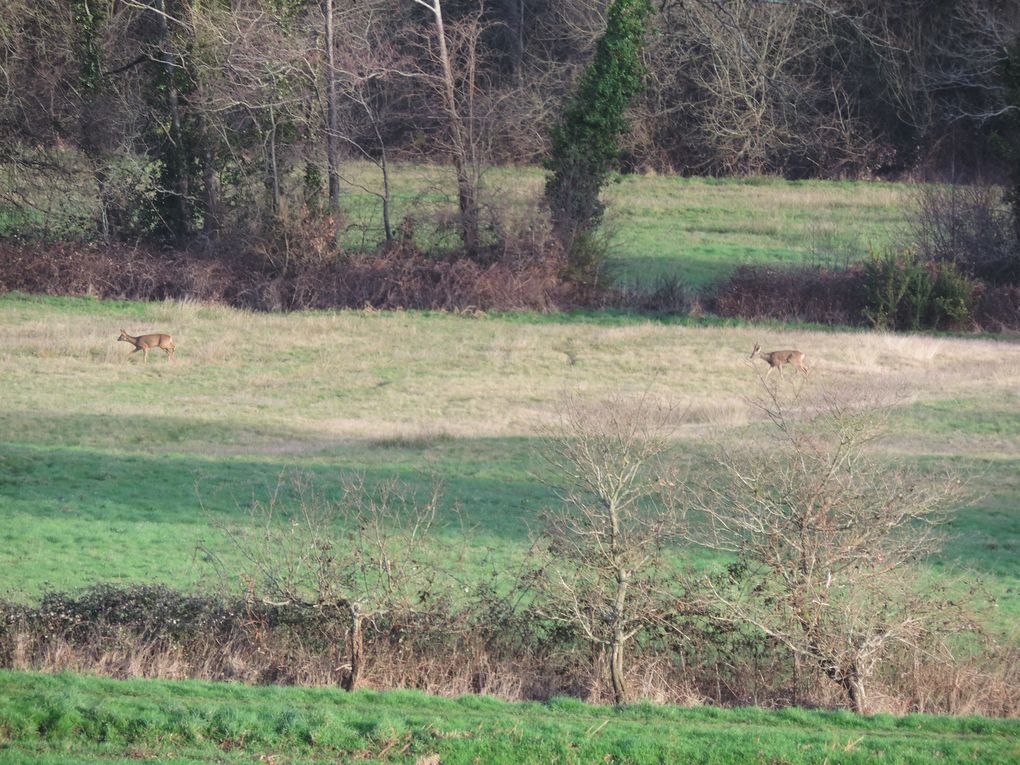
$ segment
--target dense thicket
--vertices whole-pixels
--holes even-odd
[[[345,668],[343,641],[338,639],[349,627],[346,619],[296,607],[268,606],[247,600],[189,594],[159,586],[96,586],[80,593],[48,592],[37,607],[0,602],[0,668],[97,673],[116,677],[195,678],[262,684],[339,685]],[[415,688],[440,695],[484,694],[512,700],[547,699],[565,694],[597,702],[611,702],[611,685],[597,653],[588,649],[582,630],[550,624],[532,609],[508,610],[504,599],[481,586],[467,605],[453,612],[445,603],[409,618],[385,618],[372,621],[365,633],[365,686],[378,689]],[[709,623],[694,615],[678,615],[675,626],[683,631],[682,640],[674,630],[656,632],[636,642],[627,676],[641,697],[668,703],[781,706],[842,706],[842,702],[820,675],[775,641],[762,639],[754,630]],[[875,690],[882,693],[876,709],[1015,717],[1018,703],[1016,649],[988,647],[986,651],[964,651],[950,664],[924,651],[904,650],[882,666]]]
[[[317,2],[306,0],[8,0],[0,11],[0,202],[28,220],[45,217],[50,235],[58,232],[56,211],[111,237],[212,241],[226,233],[253,230],[304,209],[344,210],[336,182],[345,155],[371,158],[384,174],[393,154],[445,162],[457,167],[463,235],[468,251],[484,251],[486,233],[477,191],[481,168],[488,162],[535,162],[546,156],[551,133],[579,73],[590,61],[605,25],[605,0],[489,0]],[[631,108],[635,129],[623,140],[626,166],[689,173],[772,173],[795,177],[865,177],[910,173],[957,179],[1002,169],[1000,150],[1013,129],[1007,80],[1015,84],[1015,61],[1007,65],[1020,23],[1019,0],[812,0],[808,2],[669,0],[657,4],[646,23],[646,89]],[[38,187],[60,187],[63,194],[40,201]]]

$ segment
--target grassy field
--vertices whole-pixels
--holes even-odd
[[[604,230],[610,237],[611,266],[616,277],[624,282],[650,284],[660,275],[678,276],[698,288],[719,279],[741,264],[787,265],[804,263],[845,264],[901,239],[907,230],[913,188],[907,184],[815,181],[786,181],[779,179],[718,179],[622,175],[603,192],[608,209]],[[436,167],[397,165],[392,180],[394,220],[433,209],[456,210],[453,175]],[[364,189],[379,190],[382,183],[374,167],[366,163],[351,163],[344,168],[349,182],[346,197],[348,229],[345,238],[350,247],[372,246],[382,238],[380,201]],[[538,168],[492,168],[484,177],[484,200],[511,221],[526,220],[541,198],[546,174]],[[442,245],[425,234],[423,243]]]
[[[545,469],[537,451],[544,426],[554,419],[564,393],[572,390],[593,401],[642,392],[677,405],[685,414],[678,431],[685,455],[696,466],[706,436],[736,434],[753,418],[746,399],[756,383],[746,357],[752,345],[798,347],[807,354],[811,385],[880,386],[905,392],[893,436],[882,446],[892,456],[918,466],[950,462],[971,483],[973,502],[958,512],[946,551],[930,563],[936,570],[985,577],[1007,626],[1020,612],[1020,388],[1020,345],[1014,341],[652,321],[627,316],[493,316],[470,318],[443,314],[351,312],[290,315],[253,314],[197,304],[139,304],[7,295],[0,302],[0,594],[30,600],[47,588],[73,588],[96,582],[165,582],[190,588],[207,586],[213,573],[201,546],[230,553],[213,526],[241,518],[252,498],[270,491],[282,473],[307,472],[321,488],[336,485],[340,471],[361,471],[371,480],[395,476],[420,487],[441,478],[446,507],[457,505],[474,530],[476,547],[491,549],[497,561],[523,549],[537,512],[556,498],[536,477]],[[121,330],[172,332],[179,347],[175,364],[153,356],[146,366],[115,340]]]
[[[120,681],[63,675],[51,676],[0,671],[0,763],[115,763],[145,760],[179,763],[265,762],[280,765],[327,762],[404,763],[423,765],[558,763],[701,763],[705,765],[732,765],[748,763],[827,764],[1015,763],[1020,756],[1020,722],[974,718],[857,716],[844,712],[704,708],[682,709],[641,704],[612,709],[560,698],[547,704],[509,704],[486,698],[441,699],[410,691],[348,694],[335,690],[268,687],[258,688],[200,682]]]

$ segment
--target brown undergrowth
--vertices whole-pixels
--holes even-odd
[[[704,302],[710,311],[721,316],[753,320],[795,321],[844,326],[871,326],[866,275],[862,265],[842,270],[832,270],[810,267],[783,269],[755,266],[742,266],[727,280],[716,286]],[[1009,332],[1020,331],[1020,285],[978,283],[974,286],[967,318],[952,329],[967,331]]]
[[[728,279],[699,296],[678,279],[664,279],[646,288],[587,284],[571,279],[562,253],[553,241],[531,241],[525,249],[505,246],[476,261],[456,254],[432,257],[402,242],[373,254],[338,254],[324,247],[321,232],[282,242],[265,241],[249,249],[237,246],[220,248],[226,254],[211,256],[188,250],[168,250],[117,243],[0,241],[0,291],[146,301],[191,300],[260,311],[326,310],[348,308],[390,310],[500,311],[529,310],[548,312],[581,308],[607,308],[657,314],[684,315],[705,309],[720,316],[752,320],[798,321],[843,326],[868,326],[865,279],[859,266],[843,270],[742,266]],[[976,283],[966,325],[955,329],[1000,332],[1020,331],[1020,286]]]
[[[564,261],[553,244],[536,254],[504,250],[485,261],[456,256],[432,257],[405,245],[365,255],[323,254],[318,239],[303,242],[307,249],[293,243],[287,245],[302,254],[284,256],[273,247],[212,257],[193,252],[109,243],[0,241],[0,290],[52,295],[88,295],[106,299],[147,300],[189,300],[223,303],[234,307],[257,310],[289,310],[342,308],[462,310],[554,310],[572,307],[585,299],[580,288],[562,279]]]
[[[69,671],[121,678],[200,679],[258,684],[339,685],[346,669],[345,625],[302,610],[182,594],[164,587],[97,587],[75,596],[51,592],[38,607],[0,604],[0,666],[20,670]],[[363,687],[378,689],[412,688],[439,695],[484,694],[508,700],[542,700],[564,695],[607,704],[613,699],[604,656],[597,655],[572,631],[540,622],[526,609],[511,613],[484,599],[455,610],[441,604],[411,619],[374,622],[367,631]],[[684,628],[652,636],[638,645],[626,672],[633,699],[687,705],[840,707],[842,701],[819,673],[761,636],[745,630],[714,627],[700,615],[679,616]],[[946,660],[921,650],[897,656],[879,675],[870,699],[870,712],[962,714],[1014,717],[1020,715],[1020,656],[1015,648],[998,648]]]

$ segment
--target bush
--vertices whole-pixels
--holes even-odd
[[[185,593],[153,585],[99,585],[79,593],[47,593],[37,607],[0,601],[0,668],[85,672],[118,677],[193,678],[266,684],[337,685],[343,672],[335,638],[347,629],[343,614],[329,615],[303,608],[269,606],[253,600]],[[594,701],[609,701],[609,685],[600,653],[587,651],[582,630],[542,619],[530,599],[527,581],[507,593],[482,581],[455,606],[441,598],[416,614],[375,619],[366,629],[366,685],[373,688],[413,688],[444,695],[485,694],[513,700],[543,700],[568,694]],[[642,697],[664,702],[739,705],[835,705],[840,701],[819,676],[782,646],[747,627],[714,620],[711,613],[695,607],[691,612],[672,612],[662,624],[635,641],[628,677]],[[884,708],[888,710],[1015,715],[1020,705],[1016,647],[997,648],[969,639],[952,662],[932,658],[930,652],[897,654],[879,669]],[[699,602],[703,594],[691,580],[684,601]]]
[[[0,241],[0,292],[11,290],[48,295],[90,295],[105,299],[153,300],[184,299],[224,303],[235,307],[257,310],[287,310],[349,308],[461,310],[550,310],[573,307],[584,295],[566,273],[565,261],[554,243],[537,253],[523,253],[505,249],[495,261],[484,264],[463,257],[433,258],[406,245],[371,255],[324,254],[315,246],[323,240],[318,231],[309,233],[313,255],[291,256],[279,248],[268,245],[252,253],[213,257],[187,251],[168,251],[124,245],[68,242],[53,243]],[[294,252],[303,252],[305,242],[293,241],[287,246]]]
[[[709,309],[722,316],[758,320],[768,319],[850,325],[860,324],[865,303],[859,270],[832,270],[813,268],[779,269],[756,266],[742,266],[725,282],[717,288],[709,303]]]
[[[697,296],[689,284],[679,275],[667,274],[658,276],[649,283],[637,280],[617,288],[607,295],[609,305],[627,310],[660,315],[690,315],[697,304]]]
[[[976,323],[985,331],[1000,332],[1015,332],[1020,331],[1020,284],[1016,285],[1002,285],[990,287],[980,284],[975,291],[973,315]]]
[[[926,261],[952,263],[965,274],[992,284],[1020,283],[1020,247],[1002,191],[996,187],[979,185],[954,187],[925,186],[919,194],[914,221],[914,233],[920,257]]]
[[[958,329],[970,324],[975,284],[951,262],[926,262],[913,253],[893,251],[871,257],[864,264],[862,275],[865,298],[864,316],[876,327],[897,330],[945,329]]]

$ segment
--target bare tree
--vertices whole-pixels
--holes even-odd
[[[867,709],[867,687],[877,665],[896,645],[915,645],[925,630],[937,628],[948,604],[912,586],[912,565],[939,546],[938,528],[960,496],[960,482],[951,475],[917,474],[878,459],[872,449],[891,413],[891,406],[876,395],[824,390],[814,399],[807,388],[770,387],[761,379],[761,395],[754,401],[765,417],[767,432],[754,434],[751,444],[721,448],[714,461],[721,472],[691,483],[688,502],[694,513],[686,532],[688,540],[738,556],[728,579],[710,584],[709,599],[726,621],[750,624],[815,666],[840,686],[851,706],[860,713]]]
[[[266,604],[308,608],[338,622],[346,622],[347,661],[341,684],[349,691],[358,687],[364,664],[364,625],[377,617],[405,614],[427,601],[442,588],[433,532],[439,505],[438,488],[422,503],[415,498],[411,490],[392,481],[372,490],[361,479],[346,477],[339,498],[334,500],[313,492],[307,483],[299,480],[278,488],[267,501],[252,503],[248,525],[225,530],[249,568],[243,575],[250,593]]]
[[[664,592],[671,577],[665,548],[676,532],[676,513],[663,488],[670,482],[663,480],[664,458],[670,447],[674,410],[655,406],[646,395],[636,403],[618,398],[602,406],[587,405],[574,398],[566,399],[561,413],[560,432],[550,437],[546,454],[560,482],[561,504],[546,512],[539,574],[535,578],[537,612],[549,619],[572,626],[589,642],[608,654],[608,667],[615,704],[627,701],[625,654],[628,643],[668,610]]]
[[[473,135],[471,114],[475,103],[477,63],[476,57],[478,37],[481,21],[481,8],[468,28],[464,77],[460,83],[456,77],[454,63],[448,43],[447,31],[440,0],[412,0],[432,13],[435,27],[434,39],[436,46],[434,57],[440,68],[439,87],[449,132],[450,150],[456,173],[462,241],[469,255],[476,257],[480,247],[480,213],[479,209],[476,143]],[[463,113],[465,108],[468,113],[467,118]]]
[[[345,178],[346,182],[379,199],[381,205],[383,235],[388,246],[394,239],[392,216],[389,149],[384,135],[387,119],[392,117],[387,106],[389,100],[387,88],[395,79],[414,79],[419,74],[394,43],[392,32],[381,23],[382,11],[378,10],[348,15],[344,18],[343,35],[346,43],[339,53],[337,71],[339,75],[338,92],[346,106],[344,126],[340,136],[355,155],[378,167],[382,182],[382,192]]]

